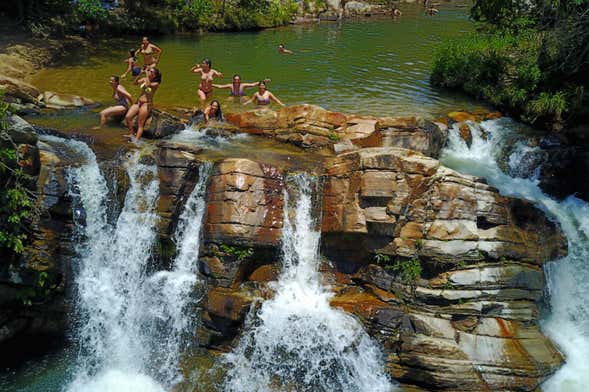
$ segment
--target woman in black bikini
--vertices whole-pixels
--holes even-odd
[[[129,132],[128,137],[133,138],[134,130],[134,126],[133,121],[136,115],[138,117],[137,124],[138,124],[136,136],[136,141],[139,141],[143,132],[145,123],[150,114],[153,107],[153,97],[155,94],[161,83],[161,72],[156,68],[149,68],[144,71],[146,76],[142,78],[140,74],[134,81],[135,85],[140,85],[141,91],[140,95],[136,103],[131,106],[126,114],[125,119]]]
[[[203,102],[212,95],[213,83],[214,77],[223,78],[223,74],[220,72],[211,68],[212,64],[211,60],[207,58],[202,60],[202,64],[197,64],[191,68],[191,72],[201,74],[201,80],[199,85],[198,92],[199,99]]]
[[[243,104],[246,105],[256,100],[257,105],[269,105],[273,101],[277,103],[282,106],[286,106],[282,102],[269,91],[267,90],[265,81],[260,81],[258,84],[258,92],[254,93],[250,99]]]
[[[105,125],[107,121],[111,118],[121,117],[126,114],[132,101],[132,97],[130,93],[119,83],[119,77],[114,75],[109,78],[109,83],[113,91],[113,98],[115,101],[115,105],[105,109],[100,112],[100,123],[99,128]]]
[[[135,77],[138,76],[141,72],[141,67],[139,66],[138,61],[135,50],[131,49],[132,50],[129,50],[130,57],[123,61],[127,64],[127,68],[125,72],[119,77],[123,80],[130,72],[134,78]]]

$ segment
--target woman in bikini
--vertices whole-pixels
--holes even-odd
[[[259,82],[255,82],[249,83],[241,82],[241,78],[239,74],[235,74],[233,77],[233,81],[232,84],[225,84],[221,85],[217,84],[212,84],[213,88],[226,89],[230,89],[230,97],[242,97],[246,95],[244,89],[258,86]],[[266,83],[272,81],[269,79],[263,79]]]
[[[258,83],[258,92],[254,93],[250,99],[243,104],[246,105],[256,100],[256,105],[269,105],[273,101],[277,103],[282,106],[286,106],[282,102],[269,91],[267,89],[266,84],[263,80]]]
[[[153,97],[155,94],[161,83],[161,72],[156,68],[149,68],[145,70],[145,77],[141,78],[141,75],[137,76],[134,82],[136,85],[140,85],[141,92],[137,102],[130,107],[125,117],[125,119],[129,132],[128,137],[133,138],[134,130],[133,121],[136,115],[138,118],[138,124],[136,136],[136,141],[139,141],[143,132],[145,123],[150,114],[153,107]]]
[[[130,93],[123,87],[125,86],[120,85],[118,76],[112,75],[109,80],[109,83],[113,91],[113,95],[112,96],[115,101],[115,105],[109,107],[105,109],[100,112],[100,124],[97,128],[104,126],[109,119],[124,116],[127,112],[132,101],[132,97]]]
[[[135,50],[131,49],[132,50],[129,50],[130,57],[123,61],[127,64],[127,68],[125,72],[120,77],[120,78],[124,78],[130,73],[131,73],[133,77],[137,77],[141,72],[141,68],[139,65]]]
[[[142,54],[144,58],[144,68],[148,67],[155,68],[160,61],[162,56],[163,50],[154,44],[149,41],[148,37],[143,37],[142,43],[137,52]]]
[[[218,71],[211,68],[212,66],[211,60],[207,58],[202,60],[202,64],[197,64],[191,68],[191,72],[201,74],[201,79],[198,91],[198,95],[202,103],[203,102],[212,95],[213,83],[214,76],[215,77],[223,78],[223,74]]]

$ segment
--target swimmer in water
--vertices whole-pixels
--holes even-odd
[[[396,1],[392,3],[391,14],[392,17],[397,17],[402,16],[402,13],[398,7],[398,5]]]
[[[128,65],[126,71],[119,78],[123,79],[130,73],[131,73],[133,77],[137,77],[141,72],[141,68],[138,63],[138,60],[136,54],[136,51],[133,49],[129,50],[129,56],[124,62]]]
[[[114,75],[109,78],[109,84],[113,92],[112,96],[115,101],[115,105],[108,107],[100,112],[100,125],[96,129],[105,125],[108,120],[112,118],[123,117],[128,111],[133,98],[129,92],[119,82],[119,76]]]
[[[210,59],[204,58],[201,64],[197,64],[191,68],[191,72],[201,74],[201,80],[199,85],[198,92],[199,99],[203,102],[207,100],[212,95],[213,85],[213,79],[216,77],[223,78],[223,74],[220,72],[211,68],[212,67],[212,63]]]
[[[141,91],[140,95],[136,103],[131,106],[126,114],[125,119],[129,132],[128,137],[133,138],[134,132],[134,126],[133,121],[136,116],[138,117],[137,123],[138,125],[136,136],[136,142],[140,139],[144,130],[145,123],[153,108],[153,98],[161,83],[161,72],[156,68],[148,68],[142,72],[146,74],[142,79],[140,74],[134,81],[135,85],[140,85]]]
[[[255,101],[257,105],[263,106],[268,105],[273,101],[277,103],[282,106],[286,106],[282,102],[269,91],[268,92],[266,84],[263,80],[258,83],[258,92],[254,93],[250,99],[243,104],[246,105],[250,103]]]
[[[279,44],[278,49],[279,54],[290,54],[290,55],[294,54],[294,52],[290,50],[286,49],[284,44]]]
[[[258,86],[259,82],[254,82],[250,83],[242,82],[239,74],[235,74],[233,77],[233,80],[231,84],[222,84],[224,85],[216,84],[212,84],[213,88],[226,89],[230,89],[230,97],[241,97],[245,96],[245,89]],[[263,80],[267,83],[272,80],[268,79]]]
[[[210,104],[204,111],[204,118],[205,122],[214,121],[219,122],[223,121],[223,116],[221,108],[221,106],[218,100],[213,100]]]
[[[142,54],[144,58],[144,64],[143,68],[148,67],[155,68],[160,61],[162,56],[163,50],[154,44],[149,41],[148,37],[143,37],[142,42],[139,48],[136,52]]]
[[[431,16],[437,15],[439,12],[439,10],[435,8],[433,4],[431,4],[426,11],[427,14]]]

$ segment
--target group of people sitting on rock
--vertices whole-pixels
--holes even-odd
[[[129,57],[124,61],[127,66],[126,71],[120,76],[114,75],[110,77],[109,82],[115,104],[105,109],[100,112],[100,128],[110,119],[123,117],[130,133],[126,136],[137,141],[142,137],[145,124],[153,108],[153,98],[162,81],[162,76],[157,66],[161,59],[163,50],[144,36],[139,49],[129,51]],[[202,62],[192,67],[191,72],[201,75],[197,94],[202,105],[212,97],[214,88],[230,90],[230,97],[245,98],[245,89],[255,87],[259,89],[248,99],[244,100],[244,105],[254,102],[258,105],[269,105],[272,101],[282,106],[285,106],[274,94],[267,89],[267,85],[271,80],[267,78],[258,82],[243,83],[239,74],[235,74],[231,84],[213,84],[215,78],[223,78],[223,74],[212,68],[212,61],[206,57]],[[197,110],[194,114],[200,114],[204,121],[222,121],[223,117],[220,102],[213,99],[203,110]],[[139,98],[133,103],[133,97],[125,87],[119,82],[130,74],[134,77],[133,83],[140,87]],[[284,45],[280,44],[277,51],[281,54],[294,54],[291,50],[286,49]],[[143,67],[139,65],[137,53],[143,54]],[[135,132],[134,125],[135,117],[137,117],[137,128]]]

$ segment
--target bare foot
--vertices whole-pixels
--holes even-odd
[[[122,136],[129,139],[133,139],[134,137],[134,135],[130,134],[126,134]]]

